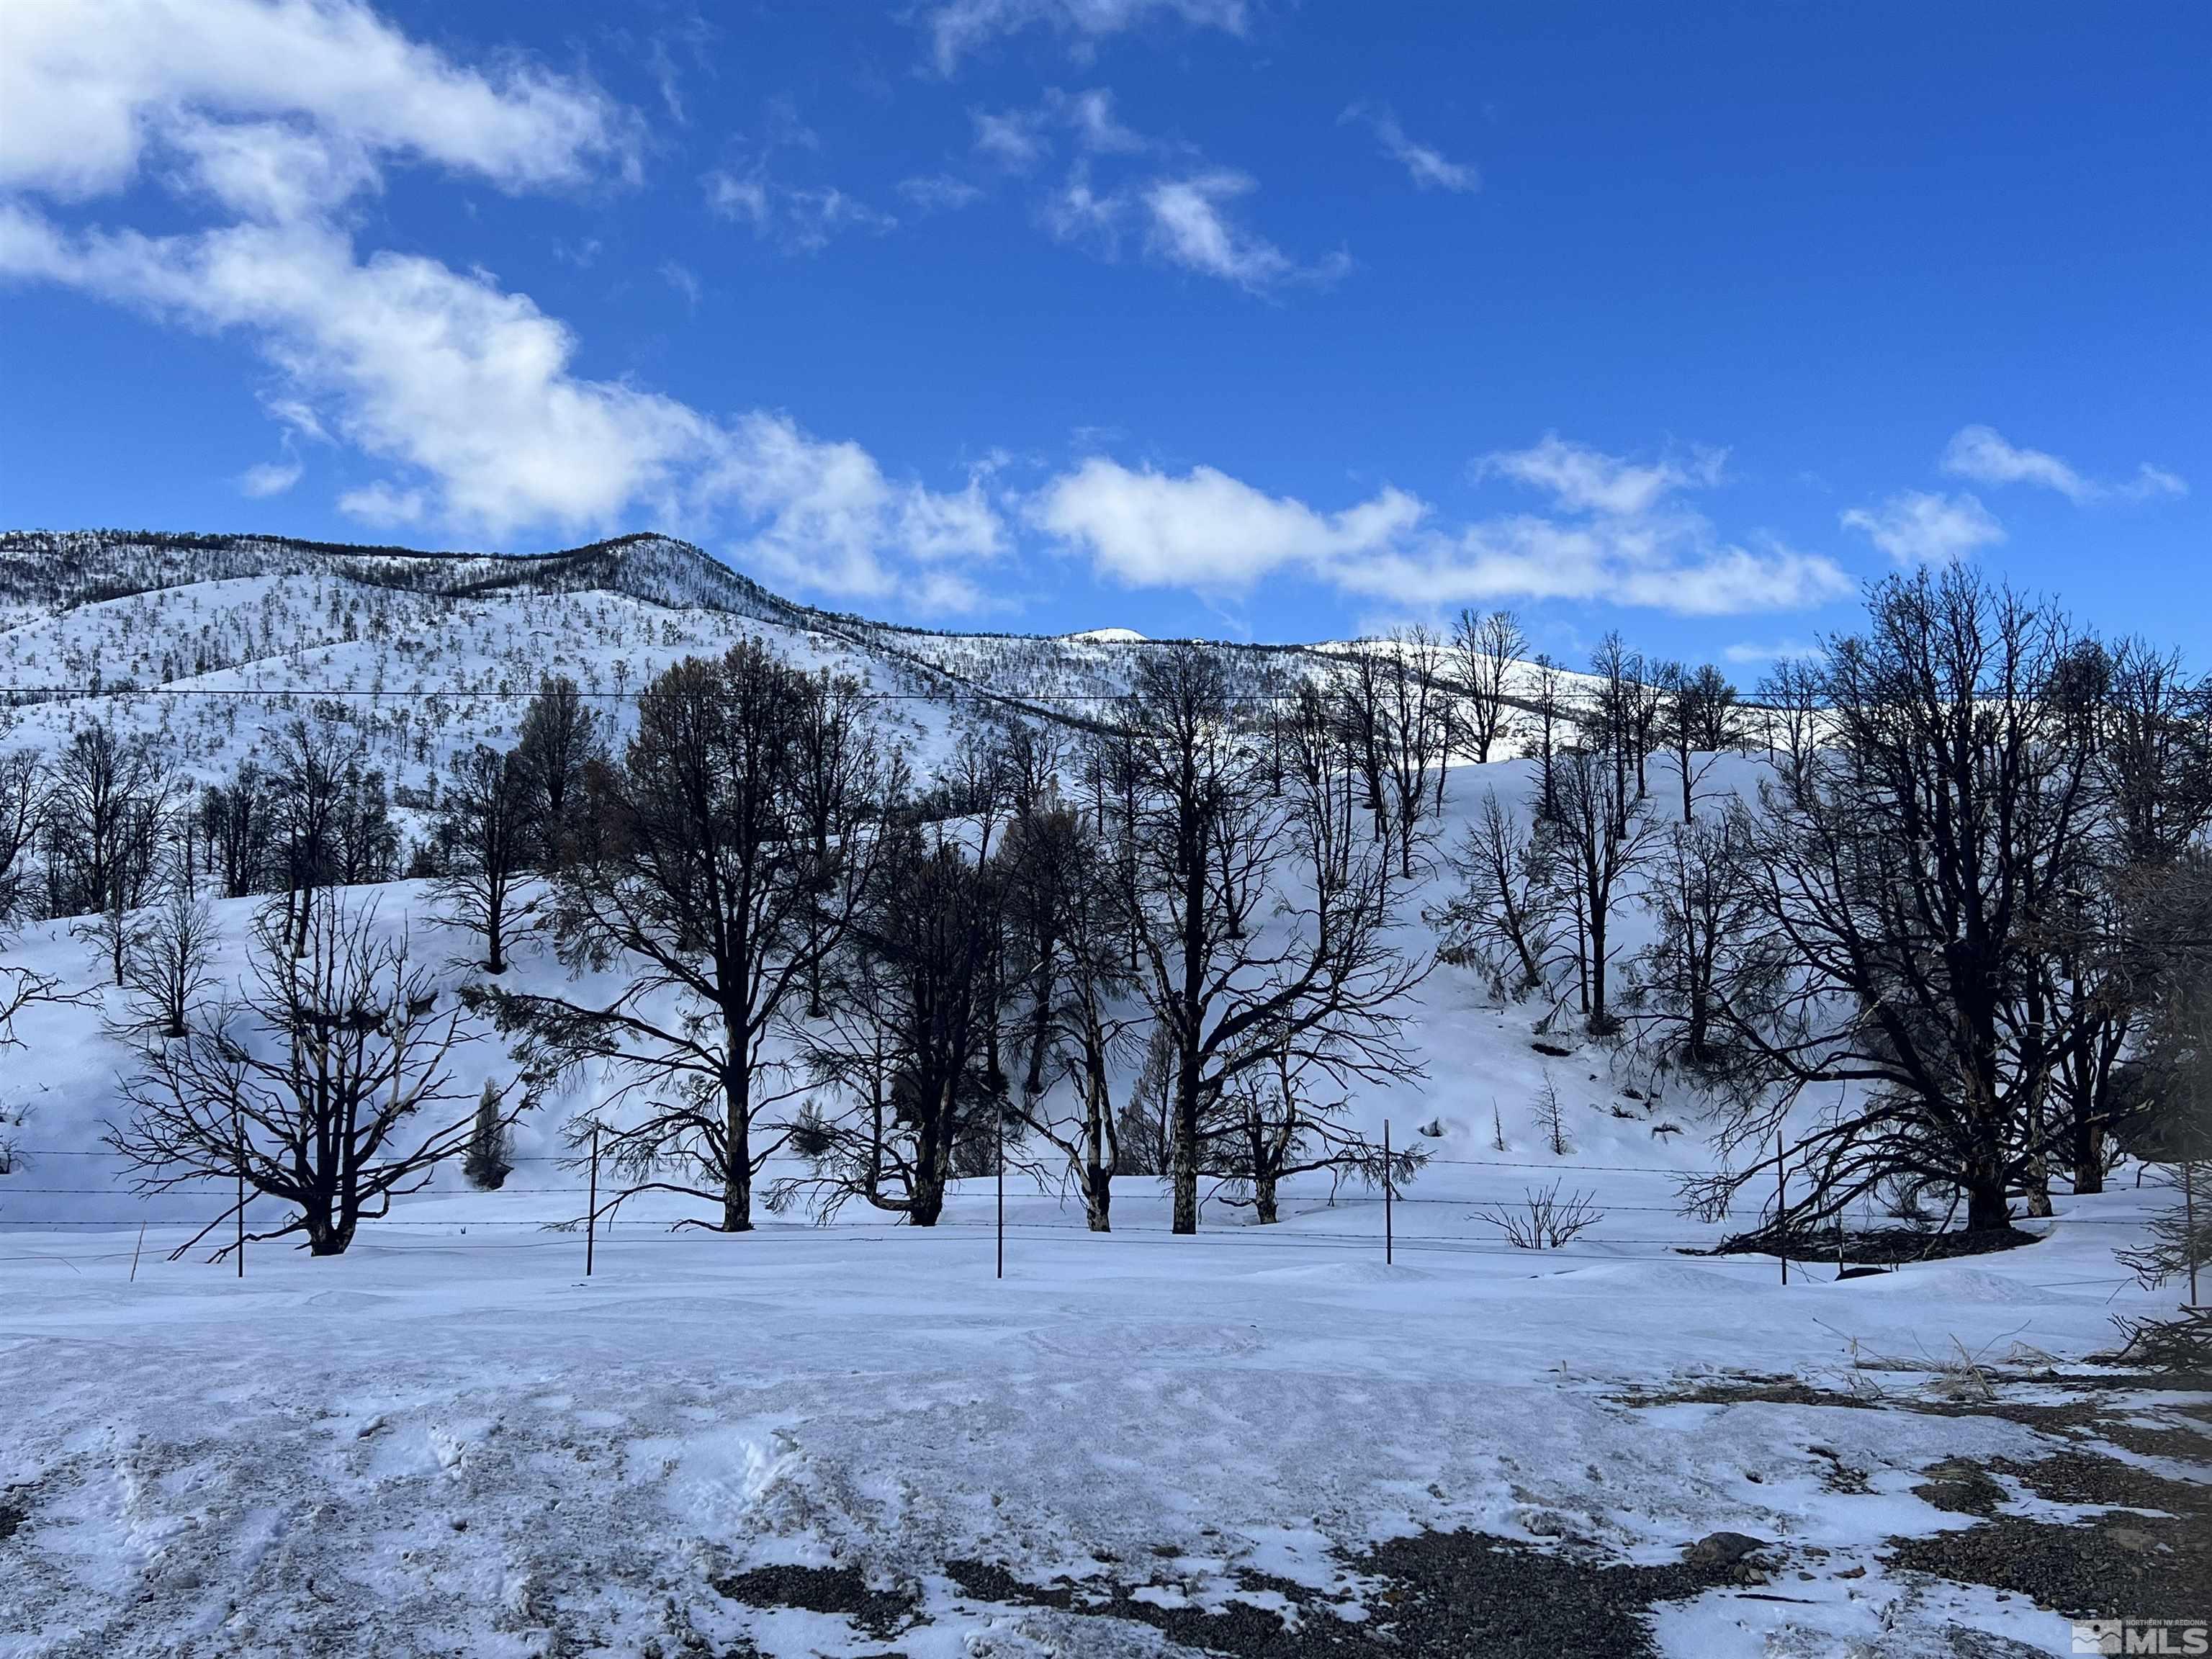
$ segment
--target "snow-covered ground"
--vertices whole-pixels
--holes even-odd
[[[1976,1524],[1914,1491],[1956,1461],[2019,1468],[2083,1447],[2175,1480],[2202,1477],[2166,1443],[2149,1456],[2075,1420],[2081,1356],[2110,1344],[2112,1315],[2159,1307],[2114,1262],[2153,1194],[2062,1200],[2045,1241],[2010,1253],[1838,1283],[1833,1265],[1685,1255],[1729,1230],[1681,1213],[1675,1178],[1710,1158],[1692,1097],[1653,1099],[1601,1048],[1537,1053],[1530,1008],[1486,1006],[1470,976],[1446,969],[1423,988],[1426,1082],[1360,1103],[1363,1121],[1435,1156],[1394,1206],[1390,1263],[1378,1194],[1306,1181],[1272,1229],[1210,1204],[1200,1237],[1171,1237],[1158,1182],[1122,1177],[1110,1237],[1082,1231],[1079,1207],[1013,1180],[1000,1280],[992,1183],[966,1182],[936,1231],[893,1227],[854,1208],[830,1227],[787,1217],[738,1238],[669,1231],[675,1201],[643,1199],[599,1238],[594,1274],[584,1278],[584,1173],[562,1161],[556,1109],[523,1126],[507,1188],[476,1193],[451,1169],[334,1261],[255,1246],[242,1279],[199,1253],[167,1259],[224,1197],[182,1192],[142,1206],[100,1143],[120,1060],[91,1006],[31,1010],[5,1071],[21,1155],[0,1191],[0,1655],[908,1654],[1638,1652],[1708,1655],[1972,1652],[2069,1650],[2067,1622],[2027,1597],[1893,1566],[1890,1542]],[[1560,1251],[1516,1251],[1477,1212],[1554,1181],[1592,1194],[1603,1220]],[[1484,1640],[1510,1608],[1530,1645],[1456,1645],[1434,1603],[1494,1577]],[[2100,1409],[2185,1441],[2176,1396],[2100,1388]],[[1752,1572],[1674,1565],[1716,1532],[1765,1540]],[[1991,1371],[2005,1412],[1953,1414],[1967,1356]],[[57,924],[30,930],[21,959],[55,970],[88,949]],[[2006,1515],[2079,1523],[2086,1514],[2014,1481]],[[1553,1154],[1534,1103],[1547,1074],[1566,1105],[1569,1152]],[[460,1089],[505,1063],[489,1038],[460,1052]],[[402,883],[383,891],[392,926],[428,896]],[[1440,1565],[1409,1552],[1443,1538],[1461,1553]],[[251,905],[222,907],[232,951]],[[558,971],[526,951],[518,975]]]
[[[939,1231],[779,1222],[733,1239],[627,1222],[603,1238],[587,1280],[582,1237],[534,1224],[575,1211],[567,1173],[526,1164],[506,1192],[416,1200],[336,1261],[260,1249],[246,1270],[163,1259],[179,1231],[21,1227],[0,1236],[1,1503],[16,1517],[0,1552],[0,1650],[9,1654],[585,1653],[1070,1654],[1158,1650],[1149,1626],[979,1595],[970,1561],[996,1564],[1028,1585],[1085,1580],[1169,1608],[1250,1605],[1352,1635],[1393,1613],[1392,1583],[1354,1559],[1378,1540],[1462,1528],[1613,1563],[1659,1565],[1722,1529],[1773,1543],[1766,1584],[1718,1584],[1656,1611],[1661,1648],[1679,1654],[1957,1651],[1959,1626],[2064,1653],[2067,1624],[2023,1599],[1889,1570],[1883,1541],[1972,1523],[1912,1494],[1942,1459],[2036,1461],[2057,1442],[2022,1422],[1856,1406],[1853,1387],[1932,1398],[1916,1373],[1854,1370],[1852,1347],[1934,1371],[1964,1351],[1991,1361],[2081,1353],[2142,1298],[2119,1287],[2110,1248],[2139,1209],[2133,1192],[2067,1204],[2044,1244],[1849,1283],[1802,1263],[1785,1290],[1771,1261],[1670,1259],[1651,1239],[1691,1239],[1660,1176],[1583,1169],[1608,1211],[1595,1241],[1542,1256],[1505,1249],[1470,1214],[1475,1200],[1517,1194],[1527,1171],[1467,1164],[1431,1168],[1398,1212],[1395,1263],[1384,1265],[1381,1208],[1304,1194],[1283,1224],[1171,1237],[1152,1182],[1123,1180],[1115,1233],[1093,1237],[1048,1198],[1010,1196],[1005,1279],[994,1279],[994,1193],[968,1182]],[[878,1593],[860,1618],[770,1604],[753,1569],[848,1566]],[[1842,1403],[1729,1397],[1744,1376],[1801,1378]],[[814,1575],[775,1594],[836,1603],[836,1575]],[[1713,1383],[1714,1400],[1637,1404]]]

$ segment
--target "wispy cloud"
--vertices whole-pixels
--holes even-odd
[[[957,71],[962,58],[999,39],[1035,28],[1046,28],[1068,43],[1079,58],[1088,58],[1106,38],[1133,28],[1154,17],[1178,20],[1189,27],[1218,29],[1235,35],[1243,33],[1247,13],[1243,0],[949,0],[922,10],[920,20],[929,38],[932,59],[939,73],[949,76]]]
[[[1944,474],[1991,486],[2027,484],[2051,489],[2081,505],[2106,498],[2138,501],[2188,493],[2186,482],[2172,472],[2144,461],[2129,478],[2112,483],[2087,476],[2061,458],[2048,452],[2014,445],[1991,427],[1975,423],[1961,428],[1951,438],[1938,464]]]
[[[1726,451],[1700,448],[1686,456],[1637,464],[1548,433],[1535,444],[1521,450],[1493,453],[1478,459],[1472,468],[1476,477],[1501,477],[1550,492],[1565,510],[1630,517],[1650,512],[1664,496],[1685,489],[1717,484],[1724,471]]]
[[[1255,293],[1267,293],[1292,283],[1326,285],[1340,279],[1350,265],[1349,256],[1340,252],[1310,264],[1298,261],[1270,241],[1238,224],[1231,210],[1233,204],[1255,189],[1255,180],[1233,170],[1219,169],[1183,177],[1158,179],[1145,188],[1140,196],[1148,220],[1147,246],[1155,255],[1172,264],[1231,283]]]
[[[1000,112],[970,111],[974,149],[987,159],[1009,171],[1018,173],[1030,172],[1048,155],[1051,147],[1044,133],[1044,114],[1036,108]]]
[[[1030,173],[1054,153],[1056,134],[1063,136],[1079,155],[1128,155],[1164,150],[1170,148],[1136,131],[1119,119],[1112,90],[1099,87],[1073,93],[1050,87],[1036,105],[994,112],[978,109],[969,111],[975,152],[1009,173]]]
[[[1480,188],[1480,171],[1472,164],[1452,161],[1436,149],[1412,139],[1389,106],[1372,106],[1357,102],[1344,110],[1339,124],[1360,123],[1372,129],[1382,152],[1402,166],[1418,189],[1436,188],[1455,192],[1471,192]]]
[[[410,526],[421,522],[425,515],[425,498],[421,489],[403,489],[386,481],[380,480],[341,493],[337,501],[339,510],[366,523],[380,526]]]
[[[678,261],[668,259],[658,266],[658,272],[664,281],[684,300],[688,307],[696,310],[703,295],[702,284],[696,273]]]
[[[980,185],[945,173],[907,178],[897,184],[897,194],[916,212],[925,214],[957,211],[978,203],[986,194]]]
[[[240,493],[251,499],[265,499],[286,493],[298,483],[303,473],[303,466],[295,459],[282,462],[259,464],[247,469],[236,481]]]
[[[1826,653],[1819,644],[1790,640],[1770,642],[1743,641],[1730,644],[1723,649],[1722,657],[1730,665],[1739,666],[1761,666],[1785,661],[1816,661],[1825,659]]]
[[[788,253],[815,253],[848,229],[878,235],[896,228],[897,218],[830,185],[796,186],[776,183],[762,169],[746,174],[717,169],[703,180],[708,209],[719,216],[750,227],[757,237],[771,241]]]

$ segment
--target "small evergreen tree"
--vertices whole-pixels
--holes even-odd
[[[511,1170],[508,1120],[501,1109],[504,1093],[492,1079],[487,1078],[477,1106],[464,1162],[464,1176],[477,1190],[498,1191]]]
[[[1566,1138],[1563,1109],[1553,1080],[1547,1070],[1545,1075],[1542,1091],[1538,1098],[1538,1118],[1544,1129],[1553,1156],[1566,1156],[1572,1149]]]

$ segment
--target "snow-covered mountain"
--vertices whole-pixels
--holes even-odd
[[[568,673],[622,721],[627,698],[672,661],[758,635],[791,661],[854,675],[884,699],[884,712],[925,767],[959,720],[1011,708],[1038,719],[1078,722],[1127,685],[1139,655],[1158,646],[1123,628],[1057,636],[936,632],[819,610],[782,598],[687,542],[643,533],[542,555],[431,552],[252,536],[86,531],[0,533],[0,680],[13,713],[12,745],[46,744],[84,718],[157,732],[180,771],[211,777],[240,760],[264,724],[318,697],[340,701],[365,727],[392,781],[405,785],[458,746],[511,740],[526,702],[544,673]],[[1326,672],[1328,658],[1307,647],[1220,645],[1214,648],[1268,662],[1291,677]]]

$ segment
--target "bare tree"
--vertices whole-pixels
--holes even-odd
[[[1328,1171],[1334,1191],[1348,1176],[1371,1188],[1387,1179],[1384,1150],[1341,1121],[1350,1102],[1341,1091],[1318,1091],[1319,1068],[1297,1060],[1284,1048],[1270,1051],[1271,1065],[1244,1070],[1231,1083],[1226,1124],[1212,1145],[1210,1172],[1222,1177],[1215,1196],[1233,1207],[1250,1207],[1258,1224],[1268,1226],[1279,1221],[1280,1183],[1296,1176]],[[1389,1154],[1387,1178],[1400,1188],[1412,1181],[1428,1159],[1425,1151],[1402,1146]]]
[[[380,769],[350,765],[342,777],[331,826],[325,878],[341,885],[375,884],[392,879],[398,872],[400,838],[398,826],[392,818],[385,778]]]
[[[209,785],[202,793],[199,810],[203,838],[212,870],[220,877],[221,897],[235,898],[265,890],[273,874],[270,842],[276,808],[268,784],[260,769],[250,761],[242,763],[228,781]]]
[[[1558,763],[1554,828],[1561,879],[1577,924],[1577,957],[1583,1007],[1589,1030],[1602,1034],[1616,1025],[1608,1002],[1608,974],[1614,950],[1611,923],[1626,876],[1643,862],[1655,833],[1655,825],[1636,801],[1623,798],[1628,780],[1617,755],[1610,760],[1579,749],[1561,756]]]
[[[1753,937],[1759,910],[1735,818],[1676,824],[1658,842],[1641,895],[1657,925],[1655,939],[1646,957],[1648,1005],[1638,1023],[1692,1066],[1709,1068],[1723,1061],[1723,1043],[1716,1030],[1719,986],[1724,977],[1741,981],[1752,971],[1753,960],[1771,963],[1765,941]]]
[[[1814,748],[1820,740],[1823,677],[1816,664],[1805,659],[1786,658],[1778,662],[1759,683],[1753,695],[1767,714],[1770,752],[1791,772],[1808,765]]]
[[[1386,731],[1389,673],[1379,654],[1363,643],[1353,651],[1337,682],[1337,696],[1346,755],[1361,786],[1363,802],[1371,817],[1374,839],[1382,844],[1389,841],[1389,794]]]
[[[1532,689],[1531,706],[1535,723],[1534,735],[1540,778],[1539,816],[1548,820],[1557,811],[1555,767],[1560,744],[1560,729],[1569,720],[1565,676],[1547,654],[1540,653],[1532,659],[1535,672]]]
[[[481,967],[495,975],[506,972],[508,948],[536,922],[536,906],[526,895],[533,854],[545,845],[531,777],[516,750],[501,751],[481,743],[458,761],[449,784],[442,794],[433,846],[440,874],[437,887],[451,912],[440,921],[475,933],[484,942]]]
[[[1449,952],[1480,963],[1502,995],[1527,995],[1544,988],[1550,979],[1559,945],[1562,908],[1556,835],[1541,821],[1525,825],[1490,790],[1467,830],[1451,863],[1464,885],[1435,915]]]
[[[1111,1096],[1112,1071],[1135,1046],[1139,1014],[1125,1006],[1137,982],[1124,944],[1127,929],[1114,848],[1073,811],[1062,807],[1012,821],[1001,854],[1009,872],[1008,931],[1026,952],[1039,952],[1049,937],[1054,965],[1048,975],[1028,968],[1015,977],[1027,983],[1030,1060],[1018,1109],[1025,1125],[1062,1153],[1093,1231],[1110,1231],[1111,1182],[1121,1164],[1117,1118]],[[1055,1078],[1068,1085],[1065,1097],[1050,1090]]]
[[[1044,1091],[1060,980],[1079,942],[1070,936],[1073,927],[1087,915],[1104,909],[1092,896],[1076,893],[1076,884],[1094,878],[1112,883],[1111,872],[1099,861],[1095,838],[1075,811],[1055,805],[1018,806],[1008,823],[1001,855],[1006,874],[1004,934],[996,950],[1006,982],[1027,1006],[1015,1038],[1025,1049],[1021,1093],[1029,1099]]]
[[[137,1042],[172,1041],[185,1037],[193,1014],[218,981],[210,969],[218,934],[210,907],[182,881],[172,876],[160,907],[127,945],[124,982],[127,990],[121,1033]]]
[[[32,872],[26,867],[33,848],[44,825],[46,785],[44,769],[32,752],[16,751],[0,758],[0,945],[31,902]],[[0,962],[0,1052],[21,1045],[14,1028],[15,1017],[35,1003],[72,1000],[57,979],[11,962]],[[9,1147],[0,1142],[0,1169],[9,1164]]]
[[[120,736],[103,720],[75,729],[52,763],[44,804],[50,910],[58,916],[130,911],[144,904],[158,873],[159,833],[174,787],[146,735]]]
[[[1382,713],[1382,753],[1398,832],[1401,875],[1411,879],[1424,818],[1441,816],[1443,781],[1448,759],[1449,732],[1446,718],[1449,698],[1443,681],[1447,659],[1443,641],[1430,629],[1417,626],[1391,634]]]
[[[1674,762],[1680,788],[1681,823],[1686,825],[1693,822],[1697,789],[1729,739],[1730,714],[1735,697],[1734,689],[1711,665],[1690,672],[1676,663],[1663,664],[1658,685],[1663,700],[1660,726]]]
[[[794,730],[793,787],[796,805],[809,840],[812,879],[818,896],[827,898],[837,891],[854,800],[863,798],[882,759],[860,683],[851,676],[836,676],[820,670],[799,702]],[[808,1018],[820,1018],[823,1012],[821,972],[828,951],[818,929],[809,945]]]
[[[620,1080],[606,1108],[631,1109],[608,1146],[636,1190],[666,1189],[714,1202],[716,1218],[687,1223],[733,1233],[750,1231],[754,1176],[784,1138],[770,1113],[805,1084],[771,1044],[824,956],[842,945],[882,841],[872,827],[902,787],[902,773],[874,741],[834,807],[836,868],[826,887],[802,786],[799,740],[822,682],[782,663],[759,640],[744,640],[719,659],[688,659],[668,668],[640,696],[637,729],[619,763],[586,769],[594,855],[566,865],[554,878],[554,927],[572,969],[619,969],[628,983],[605,1002],[483,985],[471,989],[502,1030],[520,1034],[525,1064],[539,1078],[597,1067]]]
[[[1717,667],[1708,663],[1698,667],[1690,679],[1689,687],[1695,732],[1693,749],[1714,755],[1741,741],[1740,698],[1736,689]]]
[[[1794,1218],[1823,1220],[1884,1182],[1943,1183],[1964,1194],[1970,1229],[2006,1225],[2010,1191],[2025,1183],[2047,1149],[2045,1098],[2060,1048],[2025,996],[2057,897],[2081,885],[2092,798],[2086,731],[2053,683],[2075,643],[2062,616],[1958,569],[1892,578],[1871,596],[1869,632],[1832,642],[1819,687],[1832,737],[1763,792],[1759,811],[1738,810],[1737,830],[1757,872],[1758,927],[1776,941],[1788,969],[1778,977],[1764,963],[1718,981],[1717,1011],[1761,1086],[1741,1093],[1727,1139],[1762,1141],[1802,1091],[1816,1083],[1849,1085],[1849,1097],[1800,1142],[1808,1179]]]
[[[1677,672],[1672,665],[1655,663],[1638,653],[1630,659],[1632,678],[1628,685],[1628,731],[1632,748],[1637,782],[1636,797],[1639,801],[1649,796],[1648,761],[1658,744],[1666,702],[1664,684],[1667,674]]]
[[[273,741],[269,780],[285,887],[286,910],[294,919],[295,947],[305,950],[307,921],[317,890],[336,880],[334,848],[350,776],[358,781],[367,752],[363,736],[336,711],[319,706],[309,717],[296,717],[280,728]]]
[[[125,985],[129,957],[142,939],[143,921],[137,913],[124,908],[120,880],[111,890],[111,903],[70,927],[71,936],[92,948],[97,959],[103,960],[112,983],[118,989]]]
[[[2112,1150],[2111,1132],[2128,1109],[2130,1059],[2140,1050],[2159,1003],[2195,952],[2176,940],[2212,934],[2212,890],[2197,848],[2212,811],[2212,685],[2186,677],[2177,657],[2128,640],[2112,650],[2087,641],[2069,654],[2057,677],[2053,699],[2070,709],[2092,756],[2091,852],[2079,879],[2045,897],[2037,976],[2026,982],[2024,1018],[2045,1024],[2052,1033],[2057,1060],[2048,1097],[2075,1193],[2101,1192]]]
[[[1640,705],[1637,678],[1642,672],[1641,659],[1630,651],[1618,630],[1609,630],[1601,639],[1591,661],[1590,672],[1596,683],[1588,724],[1588,738],[1600,744],[1616,774],[1611,798],[1624,808],[1632,799],[1641,799],[1645,793],[1640,783],[1632,795],[1628,780],[1638,759],[1637,724]]]
[[[554,868],[568,856],[583,818],[586,767],[604,755],[603,724],[598,714],[586,704],[577,682],[563,674],[544,677],[523,717],[514,759],[527,802],[522,816],[533,837],[528,858],[539,869]]]
[[[2140,1100],[2130,1139],[2143,1157],[2167,1165],[2178,1200],[2152,1215],[2145,1240],[2119,1256],[2148,1288],[2178,1276],[2185,1279],[2192,1304],[2198,1303],[2198,1273],[2212,1265],[2212,948],[2209,933],[2176,930],[2160,948],[2164,970],[2142,1036]],[[2200,856],[2185,878],[2191,928],[2201,929],[2212,906],[2212,872]],[[2171,894],[2182,885],[2171,879],[2162,885]]]
[[[812,1164],[812,1174],[777,1182],[769,1201],[778,1210],[807,1194],[825,1218],[854,1196],[921,1227],[938,1224],[962,1143],[1002,1128],[1003,1094],[988,1073],[988,1028],[1000,1016],[989,963],[1003,898],[1004,869],[988,857],[975,858],[943,832],[905,827],[889,831],[848,944],[842,986],[824,1025],[805,1044],[809,1068],[816,1081],[846,1096],[852,1109],[833,1114],[811,1104],[793,1131],[791,1148]]]
[[[16,750],[0,757],[0,928],[21,920],[33,903],[31,857],[35,848],[46,809],[48,781],[45,768],[35,750]]]
[[[1142,994],[1172,1054],[1171,1183],[1176,1232],[1196,1231],[1200,1172],[1230,1089],[1242,1074],[1270,1063],[1278,1048],[1318,1068],[1334,1085],[1407,1075],[1413,1063],[1395,1039],[1426,964],[1410,963],[1395,947],[1387,843],[1381,842],[1305,896],[1293,896],[1276,880],[1303,817],[1267,794],[1264,744],[1238,726],[1239,684],[1220,654],[1186,645],[1147,656],[1126,713],[1124,733],[1135,763],[1138,800],[1132,836],[1138,891],[1133,928],[1139,941]]]
[[[392,1198],[427,1185],[438,1164],[464,1151],[476,1113],[446,1118],[435,1109],[460,1097],[450,1091],[447,1060],[459,1039],[459,1007],[442,1000],[429,975],[410,959],[405,940],[379,938],[373,906],[349,906],[326,890],[310,903],[298,928],[276,907],[257,919],[252,939],[252,986],[238,1001],[224,1000],[194,1014],[182,1038],[143,1049],[140,1071],[123,1086],[131,1121],[111,1132],[108,1144],[137,1169],[137,1190],[160,1193],[212,1180],[242,1180],[251,1193],[291,1207],[279,1225],[247,1234],[262,1241],[304,1233],[311,1255],[337,1255],[350,1246],[360,1222],[386,1215]],[[198,1237],[236,1215],[234,1206]]]
[[[1459,612],[1451,647],[1469,709],[1469,717],[1462,728],[1473,745],[1465,751],[1478,763],[1486,763],[1504,731],[1508,707],[1506,687],[1512,667],[1527,652],[1527,641],[1516,619],[1510,611],[1495,611],[1479,616],[1471,608]]]

